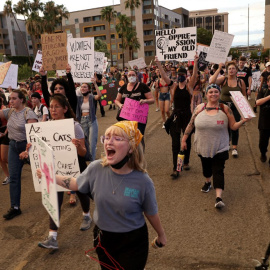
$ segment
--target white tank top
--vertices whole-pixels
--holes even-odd
[[[82,113],[89,113],[89,102],[87,101],[88,102],[83,102],[81,106]]]

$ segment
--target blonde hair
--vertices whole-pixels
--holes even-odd
[[[146,162],[144,157],[142,144],[140,143],[138,147],[137,148],[133,139],[132,141],[125,132],[124,130],[119,127],[115,126],[111,126],[105,131],[105,135],[114,135],[118,136],[123,137],[129,140],[129,144],[131,148],[132,152],[129,159],[127,163],[130,168],[134,170],[140,171],[144,173],[146,173],[147,172],[146,167]],[[106,155],[103,155],[101,164],[104,167],[109,165],[107,159]]]

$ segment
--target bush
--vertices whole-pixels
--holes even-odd
[[[31,68],[32,67],[29,67],[27,63],[23,64],[25,65],[19,66],[18,73],[18,81],[23,81],[27,79],[32,76],[34,75],[32,74],[33,72]]]
[[[12,61],[12,64],[16,64],[20,66],[24,66],[22,65],[26,64],[30,67],[29,60],[28,56],[6,56],[6,58],[8,61]],[[30,55],[31,64],[31,68],[34,62],[34,58],[31,56]]]

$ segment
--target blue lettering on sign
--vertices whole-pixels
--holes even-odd
[[[133,198],[138,198],[139,192],[139,190],[134,189],[126,187],[124,192],[124,196],[125,196]]]

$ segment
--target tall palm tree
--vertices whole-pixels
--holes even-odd
[[[132,15],[132,11],[136,8],[138,8],[141,4],[142,1],[140,0],[126,0],[125,3],[125,9],[128,9],[129,8],[131,12],[131,17]]]
[[[102,19],[107,21],[108,23],[110,39],[110,46],[111,62],[111,66],[113,66],[113,61],[112,57],[113,58],[112,52],[111,35],[111,29],[110,24],[112,20],[112,19],[116,17],[117,13],[113,8],[114,7],[108,6],[106,7],[104,7],[101,11],[101,17]]]
[[[107,43],[99,39],[96,39],[94,43],[94,50],[97,52],[104,52],[106,57],[108,57],[109,56],[109,52],[107,48]]]
[[[139,48],[140,50],[140,43],[138,38],[137,37],[137,32],[132,28],[128,28],[126,33],[125,40],[125,48],[126,46],[129,50],[129,60],[133,60],[133,52],[138,50]]]
[[[23,35],[18,23],[16,16],[14,14],[12,7],[12,2],[11,0],[7,0],[5,3],[4,7],[4,11],[3,12],[4,16],[13,16],[13,17],[18,28],[24,45],[27,53],[28,55],[29,65],[32,66],[32,63],[29,52],[27,45],[25,36]]]
[[[122,57],[123,63],[123,69],[124,67],[125,60],[124,53],[125,48],[124,45],[124,41],[127,30],[127,29],[131,27],[131,23],[130,18],[123,14],[121,14],[118,16],[118,20],[119,22],[116,26],[116,30],[119,36],[120,35],[121,35],[122,47],[122,53],[123,59]]]

